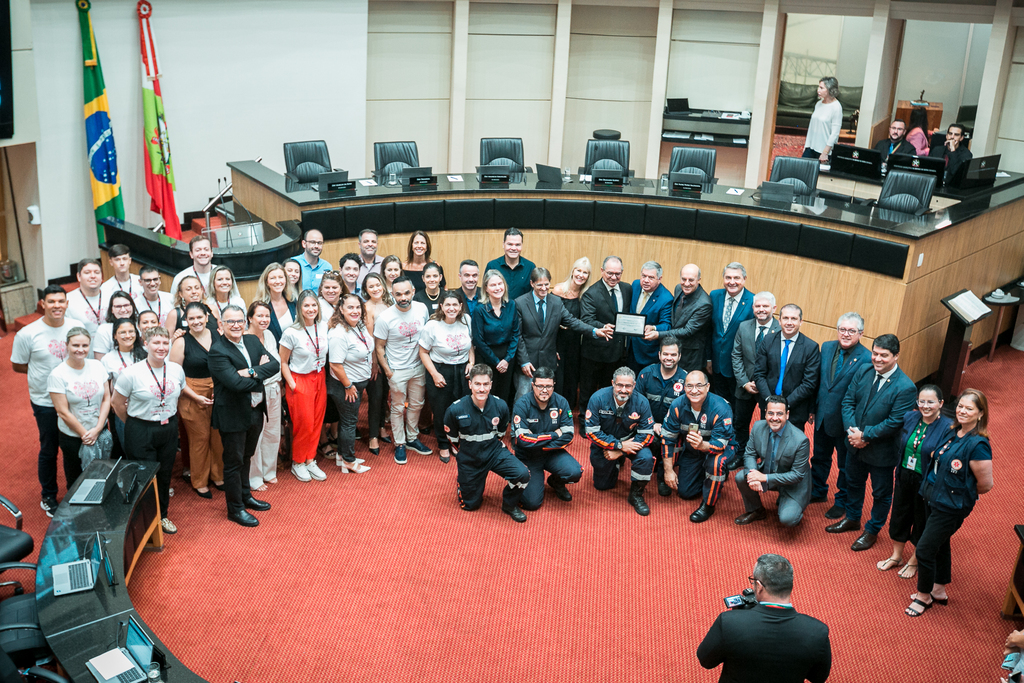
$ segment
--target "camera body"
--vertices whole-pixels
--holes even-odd
[[[754,590],[750,588],[745,588],[740,595],[728,596],[724,598],[725,606],[731,610],[750,609],[756,606],[758,603],[755,597]]]

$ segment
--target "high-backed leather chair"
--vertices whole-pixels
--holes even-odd
[[[770,178],[770,182],[782,182],[792,185],[794,189],[794,195],[807,196],[815,194],[819,172],[819,159],[792,157],[775,157]]]
[[[936,184],[936,177],[927,174],[892,171],[886,177],[876,204],[879,208],[900,211],[907,213],[922,213],[928,210],[933,192]]]
[[[485,166],[489,165],[510,167],[512,173],[520,173],[527,172],[524,162],[523,142],[521,138],[480,138],[480,165]]]
[[[670,162],[669,173],[678,172],[703,175],[703,182],[710,182],[715,177],[716,159],[717,154],[715,149],[703,147],[688,147],[681,146],[673,148]]]
[[[283,144],[286,174],[297,182],[304,183],[316,182],[320,173],[330,171],[331,167],[327,145],[322,139],[317,141],[291,142]]]
[[[616,140],[598,140],[592,139],[587,142],[584,169],[584,173],[589,175],[595,170],[622,170],[624,175],[628,172],[630,151],[628,141]]]
[[[418,151],[416,141],[403,141],[401,142],[374,142],[374,151],[375,174],[385,178],[391,173],[401,174],[402,169],[408,167],[419,167]]]

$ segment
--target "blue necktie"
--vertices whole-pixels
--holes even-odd
[[[781,364],[779,378],[775,388],[776,395],[781,395],[782,391],[783,381],[787,365],[791,340],[784,340],[784,347],[781,358]]]

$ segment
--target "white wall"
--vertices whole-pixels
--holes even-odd
[[[334,166],[363,173],[365,127],[367,0],[291,0],[287,3],[259,0],[242,5],[228,0],[177,0],[156,5],[152,21],[163,73],[162,86],[174,164],[179,214],[200,209],[217,190],[217,179],[231,175],[224,162],[263,156],[265,165],[284,172],[282,144],[289,140],[326,139]],[[40,134],[37,149],[46,279],[65,274],[70,263],[97,252],[83,126],[82,51],[75,3],[60,0],[33,0],[32,19]],[[106,0],[94,4],[91,14],[108,93],[127,220],[149,227],[160,220],[150,210],[144,182],[139,31],[135,0]]]
[[[868,46],[870,40],[872,17],[843,17],[837,61],[836,76],[841,86],[851,86],[858,87],[864,85]]]
[[[1019,27],[1016,32],[1016,36],[1001,114],[995,153],[1002,154],[1000,167],[1004,169],[1024,173],[1024,27]]]
[[[754,86],[758,55],[762,17],[760,13],[742,12],[678,10],[673,11],[667,92],[669,98],[688,98],[691,108],[746,111],[753,110]]]
[[[791,83],[814,84],[824,76],[835,75],[836,67],[832,65],[838,60],[843,21],[843,17],[832,15],[788,14],[786,20],[786,28],[783,51],[782,70],[780,80]],[[821,60],[821,63],[807,70],[796,61],[788,58],[798,55],[813,60]]]

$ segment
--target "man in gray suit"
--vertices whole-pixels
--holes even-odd
[[[842,402],[842,416],[849,446],[846,467],[847,488],[846,518],[825,528],[830,534],[859,530],[867,479],[870,474],[873,500],[870,518],[862,534],[850,548],[855,551],[867,550],[872,547],[889,514],[894,484],[894,470],[902,455],[900,448],[903,416],[915,407],[917,390],[913,382],[898,366],[900,343],[895,334],[883,334],[874,340],[870,358],[875,372],[861,372],[853,380]]]
[[[778,511],[780,523],[789,528],[800,523],[811,495],[811,478],[809,472],[810,442],[804,433],[788,422],[789,410],[786,398],[774,395],[767,398],[765,419],[754,424],[744,455],[744,469],[736,473],[735,479],[744,502],[746,512],[734,520],[737,525],[746,525],[766,517],[767,513],[761,502],[760,493],[772,490],[778,491]]]
[[[534,370],[542,366],[555,370],[557,363],[556,340],[559,327],[563,325],[576,332],[597,338],[611,339],[613,325],[609,324],[601,328],[595,328],[582,322],[565,309],[559,296],[549,296],[551,275],[547,268],[537,267],[530,272],[531,292],[522,295],[515,300],[517,314],[520,318],[520,340],[516,354],[516,359],[521,371],[516,376],[516,400],[532,391],[531,385]]]
[[[754,319],[742,321],[737,330],[731,357],[733,371],[736,382],[734,417],[734,426],[737,444],[737,460],[742,459],[749,438],[751,421],[758,396],[758,390],[753,378],[756,365],[758,352],[762,350],[765,338],[782,329],[773,316],[776,309],[776,300],[772,292],[764,291],[754,295],[753,306]]]
[[[646,325],[644,339],[649,341],[656,340],[662,335],[673,335],[678,341],[680,354],[678,366],[688,372],[705,369],[712,308],[710,297],[701,285],[701,269],[693,263],[683,266],[680,272],[680,285],[676,286],[672,306],[671,327],[668,331],[660,332],[652,325]]]

